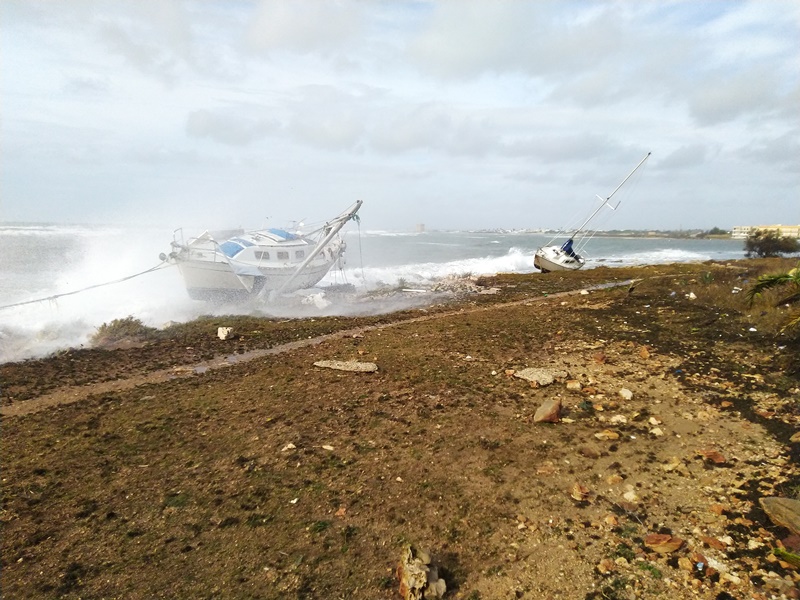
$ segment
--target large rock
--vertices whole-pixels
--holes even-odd
[[[800,500],[776,497],[768,497],[759,499],[760,505],[769,518],[776,524],[786,528],[796,535],[800,535]]]
[[[376,364],[371,362],[345,361],[327,360],[313,362],[316,367],[355,372],[375,372],[379,369]]]
[[[565,379],[568,375],[566,371],[547,368],[527,368],[515,372],[514,376],[528,381],[536,387],[540,387],[550,385],[557,379]]]
[[[557,398],[553,398],[545,401],[536,411],[533,419],[535,423],[544,422],[556,423],[560,421],[561,400]]]

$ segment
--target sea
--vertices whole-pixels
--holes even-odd
[[[189,299],[177,268],[162,263],[158,254],[169,251],[174,231],[153,226],[0,223],[0,363],[20,361],[87,346],[101,324],[132,316],[149,326],[160,328],[175,322],[186,322],[203,315],[246,314],[278,318],[375,314],[425,303],[425,291],[442,278],[503,273],[539,273],[532,264],[537,247],[560,240],[552,234],[514,231],[444,231],[402,232],[363,230],[352,223],[342,232],[347,245],[344,268],[333,270],[316,288],[276,302],[261,300],[240,305],[211,305]],[[738,259],[745,257],[743,240],[595,236],[586,247],[587,268]],[[375,291],[390,288],[398,291],[390,296]],[[331,290],[351,289],[350,294],[332,294]]]

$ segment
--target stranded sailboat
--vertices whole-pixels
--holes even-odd
[[[344,212],[314,231],[304,233],[272,228],[248,232],[242,231],[219,233],[206,232],[185,242],[176,238],[171,244],[171,252],[167,255],[162,253],[161,258],[178,266],[190,297],[197,300],[234,301],[272,292],[281,293],[312,287],[320,281],[334,265],[342,260],[346,245],[338,234],[341,228],[349,221],[355,219],[362,204],[359,200]]]
[[[584,256],[578,253],[583,251],[583,246],[591,237],[591,231],[586,228],[594,217],[605,207],[615,210],[619,206],[619,202],[614,206],[609,202],[616,193],[634,174],[649,157],[651,153],[649,152],[614,190],[608,197],[604,198],[597,196],[602,202],[590,215],[570,236],[562,245],[550,245],[538,248],[534,257],[534,266],[544,273],[561,270],[577,270],[583,267],[586,261]],[[574,248],[577,242],[578,248]]]

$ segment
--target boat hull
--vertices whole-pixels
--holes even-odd
[[[259,269],[260,274],[237,274],[229,264],[222,262],[214,262],[187,260],[177,262],[188,294],[192,299],[215,302],[240,302],[261,293],[279,290],[295,273],[296,268],[282,269]],[[333,266],[334,262],[327,260],[308,267],[299,275],[294,278],[284,292],[289,292],[312,287],[321,281]]]
[[[555,271],[573,271],[582,268],[585,264],[585,259],[579,256],[572,256],[563,251],[559,246],[545,246],[537,250],[534,256],[534,266],[539,269],[544,273]]]

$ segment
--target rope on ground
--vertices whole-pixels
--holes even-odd
[[[56,300],[62,297],[73,295],[96,288],[107,286],[123,282],[149,273],[168,266],[173,266],[169,263],[162,261],[161,263],[144,271],[115,280],[103,283],[93,285],[77,290],[54,295],[48,297],[36,299],[0,306],[0,310],[36,303]]]

